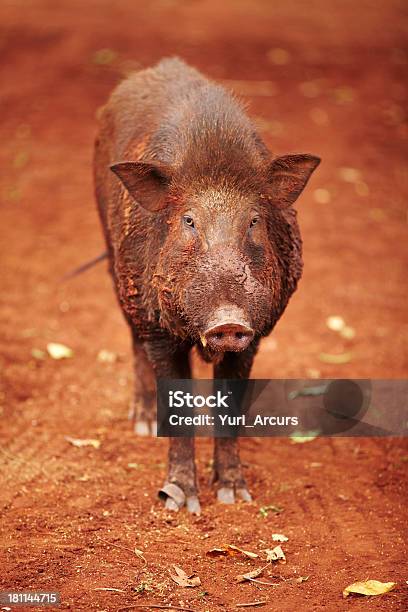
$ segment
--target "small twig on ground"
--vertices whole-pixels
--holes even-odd
[[[111,587],[97,587],[93,589],[96,591],[104,591],[115,592],[124,593],[127,592],[122,589],[115,588]]]
[[[138,552],[136,552],[136,549],[132,549],[128,547],[106,540],[98,535],[97,534],[97,538],[105,543],[120,549],[125,550],[132,553],[133,554],[138,558],[142,559],[145,565],[147,565],[147,562],[143,554],[138,554]]]
[[[244,607],[261,606],[266,604],[267,602],[267,600],[261,600],[252,602],[244,603],[240,603],[236,604],[236,606],[237,608]]]
[[[156,538],[153,543],[153,544],[157,542],[163,543],[176,544],[186,544],[191,545],[191,541],[189,541],[181,539],[175,540],[177,539],[166,539],[168,540],[162,539],[158,539]]]
[[[124,565],[133,570],[137,570],[138,568],[134,565],[130,563],[125,562],[121,560],[118,559],[114,561],[116,562],[114,563],[118,563]]]
[[[247,578],[249,581],[264,585],[271,586],[279,586],[283,583],[273,583],[252,578]]]
[[[293,577],[289,578],[281,578],[281,582],[279,583],[275,583],[264,581],[259,580],[254,578],[247,578],[249,581],[264,585],[273,586],[281,586],[283,583],[297,581],[298,579],[302,577]]]
[[[195,609],[171,605],[147,604],[144,605],[140,604],[139,605],[131,605],[116,609],[116,612],[124,612],[127,610],[138,608],[149,609],[153,609],[176,610],[180,610],[186,612],[199,612]]]

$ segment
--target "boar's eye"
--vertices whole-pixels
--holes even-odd
[[[250,228],[254,227],[258,222],[259,221],[259,217],[258,216],[254,216],[256,217],[253,217],[250,223]]]
[[[191,228],[194,228],[195,226],[193,218],[189,215],[185,215],[183,218],[184,224]]]

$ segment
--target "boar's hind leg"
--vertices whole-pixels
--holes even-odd
[[[135,433],[140,436],[156,435],[157,426],[156,423],[156,408],[155,404],[156,392],[155,376],[153,367],[148,358],[143,346],[133,332],[134,371],[135,375],[133,396],[130,407],[129,414],[129,419],[133,421]]]
[[[252,499],[247,487],[245,479],[243,475],[239,452],[239,444],[237,439],[233,438],[216,438],[214,444],[214,465],[213,482],[218,481],[219,488],[217,494],[218,501],[222,503],[231,504],[235,502],[235,497],[247,501],[251,501]],[[248,378],[252,366],[253,360],[256,350],[256,346],[250,346],[247,350],[241,353],[225,353],[223,360],[214,367],[214,378],[221,379],[244,378]]]
[[[165,503],[166,509],[176,511],[185,506],[190,513],[200,514],[200,506],[197,494],[194,438],[187,438],[177,437],[169,439],[168,474],[164,485],[159,492],[159,496]],[[169,342],[163,341],[149,342],[145,344],[146,351],[154,367],[157,378],[187,379],[191,377],[189,354],[190,346],[176,349]]]

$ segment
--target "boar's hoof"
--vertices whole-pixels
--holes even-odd
[[[173,483],[167,483],[159,492],[159,498],[165,501],[165,509],[173,511],[177,511],[185,505],[189,513],[200,515],[201,510],[198,498],[194,495],[187,497],[182,489],[177,485]]]
[[[166,508],[177,511],[179,509],[185,504],[186,500],[186,496],[183,490],[177,485],[173,483],[166,483],[159,491],[158,495],[161,500],[165,502]]]
[[[187,504],[186,502],[187,511],[192,514],[199,515],[201,514],[201,510],[199,501],[197,496],[191,496],[187,498]]]
[[[127,418],[133,422],[134,431],[139,437],[156,436],[157,434],[156,412],[154,408],[154,403],[155,393],[146,393],[143,395],[136,395],[131,402]]]
[[[150,435],[150,431],[149,424],[147,421],[135,421],[134,426],[134,431],[138,436],[142,437],[146,437]]]
[[[176,502],[172,498],[168,497],[165,503],[165,506],[166,510],[175,511],[176,513],[179,509],[179,507]]]
[[[134,426],[134,431],[137,436],[144,437],[152,436],[155,437],[157,436],[157,425],[155,421],[150,422],[148,421],[135,421]]]
[[[238,488],[234,494],[234,489],[231,487],[222,487],[218,489],[217,496],[218,502],[225,504],[231,504],[235,503],[235,493],[237,498],[247,502],[251,502],[252,498],[249,492],[246,488]]]
[[[233,504],[235,501],[234,489],[232,488],[223,487],[218,490],[217,494],[217,498],[220,503],[227,504]]]
[[[239,488],[241,489],[237,489],[236,493],[239,499],[246,502],[252,502],[252,497],[249,491],[245,488]]]

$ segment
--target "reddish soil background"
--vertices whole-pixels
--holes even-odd
[[[237,604],[266,599],[265,610],[407,610],[406,578],[407,497],[406,484],[407,446],[402,440],[354,439],[321,439],[295,446],[289,440],[245,439],[241,447],[254,503],[227,507],[217,505],[208,482],[211,442],[198,441],[198,463],[203,514],[200,518],[166,513],[155,495],[164,478],[167,441],[160,439],[137,439],[126,417],[133,379],[129,335],[115,301],[105,264],[70,282],[60,283],[61,275],[104,250],[93,198],[91,159],[97,112],[112,88],[130,69],[147,66],[166,55],[178,54],[214,78],[235,81],[275,154],[310,151],[324,158],[298,205],[305,246],[305,274],[299,289],[272,337],[264,342],[253,371],[254,377],[355,377],[402,378],[407,375],[406,258],[407,126],[404,122],[407,18],[402,0],[281,2],[193,0],[142,2],[4,0],[1,9],[1,221],[2,281],[0,321],[1,407],[1,589],[61,591],[62,609],[112,611],[138,604],[178,605],[195,610],[233,610]],[[205,552],[229,542],[257,552],[272,547],[273,532],[286,533],[287,564],[265,569],[263,580],[282,583],[275,587],[252,583],[237,584],[234,576],[261,566],[262,561],[238,557],[210,559]],[[399,583],[393,592],[378,598],[341,597],[345,585],[368,578]],[[33,358],[32,349],[43,349],[52,340],[74,348],[74,358],[61,361]],[[172,582],[168,570],[175,563],[200,576],[203,587],[184,589]],[[357,331],[354,339],[344,340],[325,326],[329,315],[340,315]],[[351,361],[340,366],[321,363],[318,354],[351,351]],[[65,440],[65,436],[100,439],[100,448],[75,448]],[[102,348],[119,355],[114,363],[101,363],[96,356]],[[262,517],[260,507],[275,504],[284,510]],[[135,547],[143,551],[146,563],[131,552]],[[208,377],[208,369],[197,364],[197,374]],[[292,580],[300,576],[310,576],[305,583]]]

